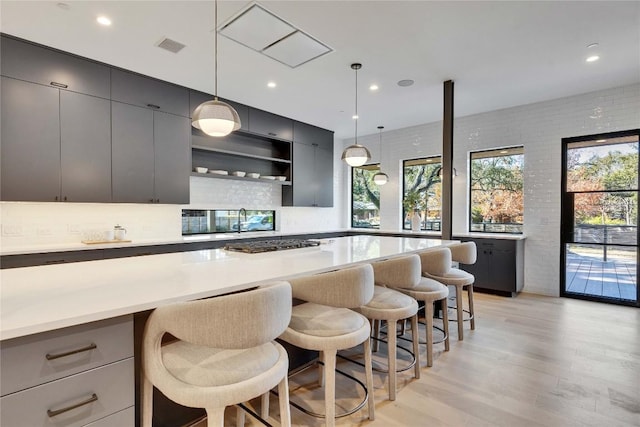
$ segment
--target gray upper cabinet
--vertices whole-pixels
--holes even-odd
[[[60,108],[61,174],[60,188],[61,200],[65,201],[98,202],[111,202],[111,139],[110,100],[60,90]]]
[[[2,77],[1,88],[2,125],[1,130],[2,145],[1,150],[1,191],[2,201],[57,201],[60,195],[60,133],[59,110],[59,90],[10,78]]]
[[[185,117],[190,117],[189,106],[189,93],[188,89],[147,77],[113,68],[111,72],[111,99],[117,101],[142,107],[174,114]]]
[[[291,206],[333,207],[333,132],[299,122],[294,122],[293,160],[292,187],[283,187],[283,206]]]
[[[236,110],[240,118],[241,124],[240,131],[249,131],[249,108],[248,106],[231,101],[221,98],[218,99],[229,104]],[[201,103],[215,99],[212,95],[192,90],[190,92],[190,102],[189,117],[193,117],[193,112]],[[196,129],[194,131],[203,136],[206,134]]]
[[[154,140],[155,174],[154,186],[156,201],[160,203],[188,204],[190,197],[190,173],[191,167],[190,130],[190,119],[161,112],[154,112]]]
[[[112,101],[112,142],[113,202],[146,203],[166,203],[185,204],[189,202],[190,151],[189,124],[188,118]]]
[[[150,203],[155,202],[154,187],[154,160],[153,111],[143,108],[117,102],[112,102],[112,160],[113,202]]]
[[[268,138],[276,138],[289,141],[293,141],[293,120],[264,111],[252,108],[249,108],[249,131],[255,134],[264,136]]]
[[[108,66],[100,64],[74,56],[6,37],[2,37],[0,46],[1,60],[1,72],[3,76],[11,77],[44,85],[55,87],[108,99],[110,95],[110,70]]]

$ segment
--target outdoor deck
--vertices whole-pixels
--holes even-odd
[[[636,263],[630,260],[610,258],[605,262],[601,256],[586,255],[568,252],[566,263],[566,291],[572,293],[635,301],[637,297],[636,268]]]

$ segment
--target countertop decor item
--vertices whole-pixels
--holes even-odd
[[[352,63],[351,67],[355,72],[355,113],[354,117],[355,123],[355,133],[354,144],[347,147],[342,154],[342,160],[346,161],[346,163],[353,167],[356,166],[361,166],[371,159],[371,155],[369,151],[365,146],[358,144],[357,137],[358,110],[357,79],[357,71],[362,68],[362,64],[358,63]]]
[[[260,174],[258,173],[249,173],[246,175],[250,178],[254,178],[255,179],[260,177]]]
[[[208,169],[209,168],[203,167],[196,167],[195,169],[197,173],[207,173]]]
[[[388,174],[384,173],[380,168],[377,173],[373,176],[373,182],[379,186],[387,183],[389,179]],[[382,142],[382,129],[384,129],[384,126],[378,126],[379,132],[379,146],[380,144],[379,153],[380,153],[379,162],[381,164]]]
[[[201,104],[194,110],[192,122],[192,126],[201,130],[209,136],[218,137],[223,137],[234,131],[238,130],[241,125],[239,116],[236,110],[230,105],[219,100],[217,95],[218,91],[217,83],[218,81],[218,46],[217,42],[218,10],[217,0],[214,1],[214,57],[215,61],[214,82],[214,100],[208,101]]]
[[[231,173],[233,174],[231,175],[239,177],[244,177],[246,174],[246,172],[242,171],[235,171]]]

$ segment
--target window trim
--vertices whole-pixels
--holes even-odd
[[[412,162],[421,160],[434,159],[438,160],[432,163],[434,164],[438,164],[442,167],[442,154],[436,154],[434,155],[424,156],[415,158],[405,159],[402,160],[402,167],[401,171],[402,181],[402,187],[400,197],[400,218],[401,230],[411,230],[411,227],[405,228],[405,218],[407,214],[404,208],[404,201],[406,190],[405,179],[404,174],[407,161],[408,162]],[[421,227],[421,231],[435,231],[425,229]],[[440,206],[442,206],[442,200],[440,200]],[[436,230],[437,232],[441,232],[441,230]]]

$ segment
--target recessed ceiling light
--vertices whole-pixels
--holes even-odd
[[[112,22],[108,17],[104,16],[98,16],[96,20],[100,25],[106,26],[110,26],[112,23]]]
[[[586,62],[594,62],[599,60],[601,58],[597,55],[593,55],[586,58]]]
[[[271,81],[272,82],[268,82],[267,85],[270,88],[274,88],[278,85],[276,83]]]
[[[374,84],[373,84],[368,88],[372,91],[377,91],[379,89],[378,85]]]
[[[352,118],[353,119],[355,120],[359,118],[359,116],[357,115],[353,115]]]
[[[406,87],[410,86],[414,84],[414,80],[409,79],[406,79],[398,81],[398,86],[405,87]]]

